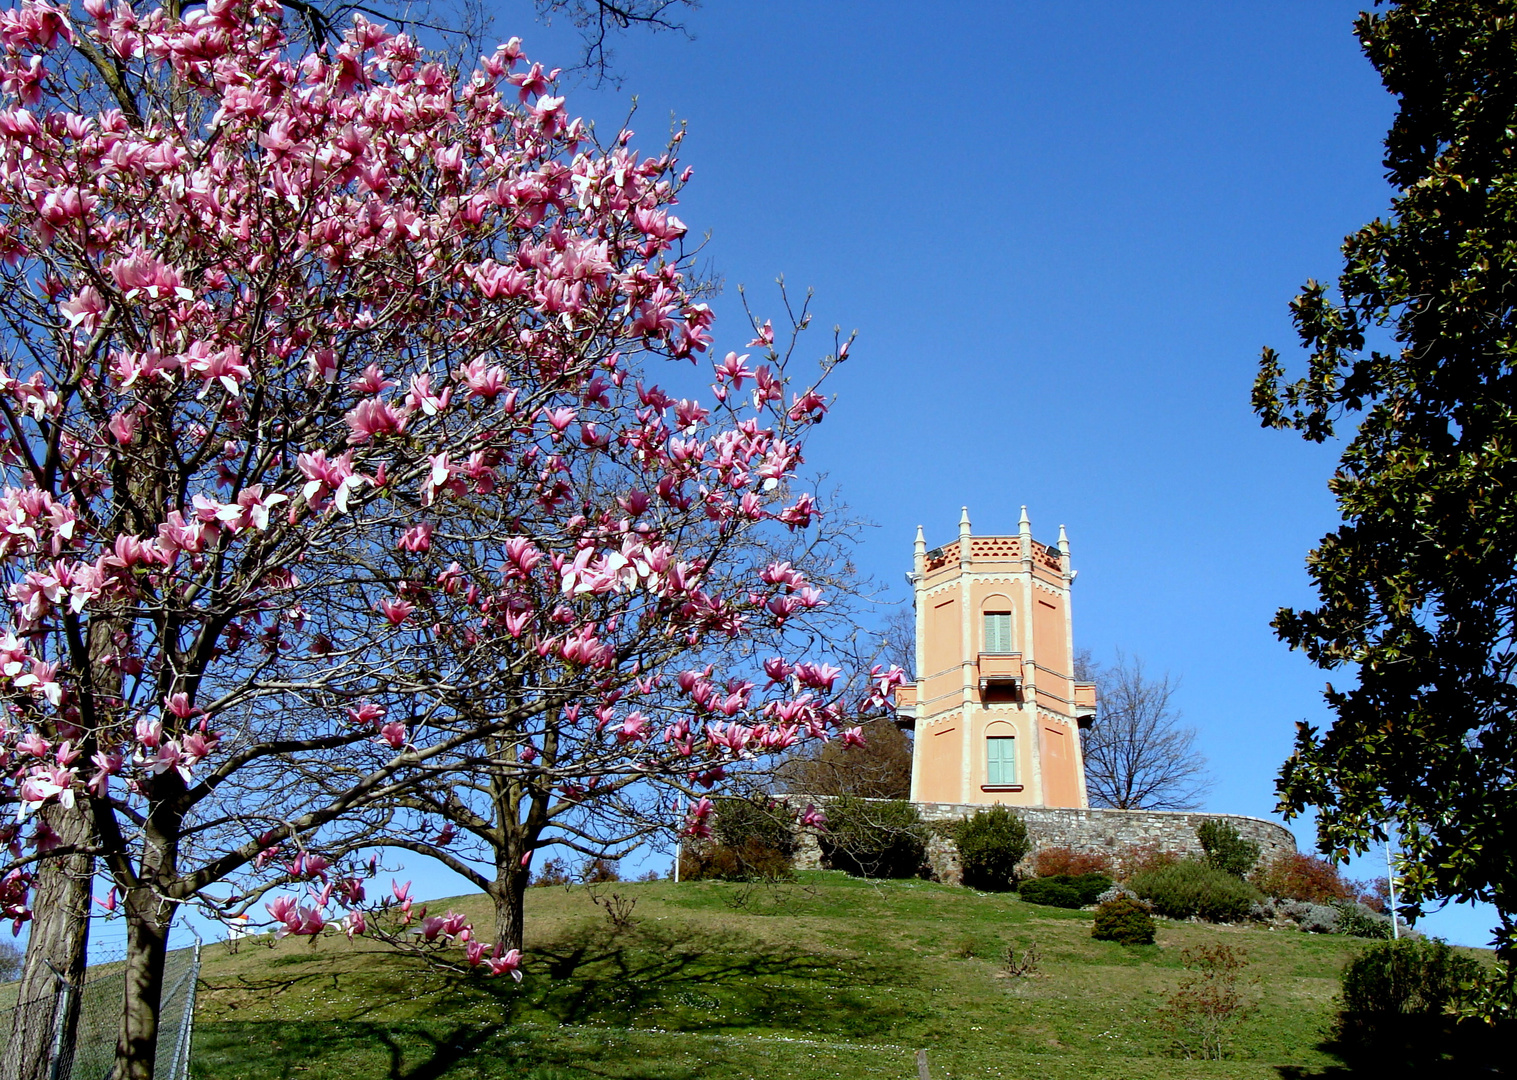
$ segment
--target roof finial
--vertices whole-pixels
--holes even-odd
[[[1030,519],[1027,511],[1027,507],[1024,504],[1021,508],[1021,514],[1019,522],[1019,532],[1026,533],[1030,533]]]
[[[923,527],[919,525],[916,532],[915,546],[922,549],[925,549],[925,537]]]
[[[961,510],[961,517],[959,522],[960,532],[967,534],[971,527],[969,513],[966,505]]]

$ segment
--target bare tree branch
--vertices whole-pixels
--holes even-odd
[[[1076,659],[1076,677],[1098,683],[1100,711],[1093,725],[1085,731],[1083,741],[1087,787],[1091,804],[1122,809],[1188,810],[1197,808],[1212,784],[1204,757],[1195,749],[1196,729],[1180,723],[1181,713],[1170,704],[1179,683],[1166,674],[1155,679],[1146,675],[1141,657],[1128,657],[1119,651],[1114,665],[1105,668],[1095,665],[1086,651]]]
[[[609,83],[619,87],[621,78],[614,71],[615,56],[609,43],[617,35],[635,26],[652,31],[671,31],[691,36],[682,19],[684,14],[699,8],[699,0],[535,0],[539,20],[550,26],[554,15],[563,15],[580,33],[584,48],[579,68],[587,72],[593,84]]]

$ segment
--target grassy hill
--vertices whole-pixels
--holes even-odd
[[[448,977],[370,943],[245,940],[237,956],[216,945],[205,954],[192,1075],[217,1080],[316,1080],[474,1078],[665,1080],[754,1077],[795,1079],[915,1077],[914,1049],[926,1046],[934,1080],[1011,1077],[1042,1080],[1325,1077],[1339,1074],[1337,1060],[1322,1049],[1340,969],[1364,941],[1292,931],[1162,922],[1156,945],[1132,948],[1091,940],[1090,916],[921,881],[869,883],[831,872],[809,872],[784,887],[747,887],[713,882],[622,884],[608,887],[636,901],[631,928],[617,929],[582,887],[531,889],[528,902],[526,981]],[[1181,977],[1180,948],[1216,938],[1247,948],[1260,1006],[1232,1043],[1232,1060],[1205,1063],[1172,1057],[1153,1015]],[[1020,979],[1004,972],[1004,950],[1034,944],[1042,958],[1037,975]],[[488,924],[481,897],[450,902]]]

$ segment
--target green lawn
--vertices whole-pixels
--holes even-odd
[[[915,1048],[927,1047],[933,1080],[1006,1077],[1042,1080],[1326,1077],[1346,1074],[1323,1048],[1340,969],[1363,941],[1289,931],[1162,922],[1157,945],[1129,948],[1090,939],[1090,916],[924,882],[867,883],[832,872],[809,872],[790,885],[757,888],[715,883],[620,884],[609,888],[637,899],[632,928],[616,930],[582,887],[532,889],[528,903],[528,953],[525,982],[446,976],[368,943],[247,940],[235,956],[216,945],[205,954],[192,1075],[219,1080],[317,1080],[475,1078],[678,1080],[685,1078],[912,1078]],[[1181,976],[1180,948],[1219,936],[1248,950],[1260,1005],[1223,1063],[1173,1057],[1153,1015]],[[1037,944],[1041,969],[1031,978],[1008,977],[1001,960],[1006,948]],[[480,897],[452,901],[488,924]]]

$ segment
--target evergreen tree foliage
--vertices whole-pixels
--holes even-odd
[[[1006,891],[1015,887],[1015,869],[1030,848],[1026,826],[1020,817],[1003,806],[995,806],[978,812],[956,825],[954,836],[962,868],[964,885],[988,891]]]
[[[1337,292],[1310,280],[1291,306],[1300,338],[1310,352],[1305,375],[1291,382],[1274,350],[1265,349],[1253,402],[1265,426],[1294,429],[1320,443],[1347,423],[1350,437],[1331,485],[1344,522],[1307,557],[1319,602],[1313,610],[1282,609],[1273,623],[1280,637],[1324,669],[1346,669],[1347,679],[1326,693],[1335,718],[1326,732],[1304,723],[1278,783],[1283,809],[1293,815],[1315,806],[1323,850],[1336,858],[1366,850],[1393,822],[1402,839],[1402,892],[1408,909],[1445,898],[1491,901],[1499,913],[1498,945],[1508,962],[1517,943],[1517,746],[1517,497],[1517,156],[1517,4],[1509,0],[1405,0],[1359,16],[1356,34],[1399,108],[1385,144],[1386,175],[1396,191],[1390,212],[1346,238]]]
[[[1217,818],[1205,820],[1197,829],[1197,836],[1205,854],[1205,863],[1241,879],[1253,871],[1259,859],[1260,849],[1258,844],[1243,838],[1233,823]]]

